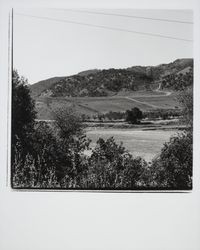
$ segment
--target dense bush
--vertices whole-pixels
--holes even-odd
[[[15,158],[13,164],[14,174],[13,179],[13,183],[14,187],[48,187],[52,185],[52,183],[56,183],[55,169],[58,155],[57,154],[57,145],[56,140],[50,127],[45,123],[39,123],[35,125],[34,130],[31,135],[30,139],[31,151],[25,155],[25,161],[22,161],[22,155],[20,150],[15,151]]]
[[[67,108],[63,108],[55,111],[54,114],[55,124],[55,128],[54,128],[57,133],[57,143],[59,147],[60,152],[59,159],[64,159],[59,164],[58,169],[60,166],[60,173],[59,180],[64,181],[61,179],[66,179],[66,175],[70,181],[71,185],[76,186],[81,174],[86,170],[86,165],[87,157],[83,152],[89,148],[90,140],[86,137],[80,117],[71,109]]]
[[[192,189],[192,178],[193,156],[193,93],[192,89],[187,89],[178,94],[178,99],[183,108],[182,116],[186,126],[186,130],[176,136],[172,137],[168,143],[165,143],[164,147],[162,148],[160,156],[152,163],[152,168],[154,175],[154,179],[156,183],[157,187],[168,189]]]
[[[144,173],[147,169],[147,163],[143,159],[139,157],[134,159],[125,149],[122,144],[118,145],[115,141],[113,137],[106,140],[101,138],[97,141],[95,149],[92,152],[92,154],[89,160],[87,176],[86,180],[83,187],[91,189],[137,189],[141,187],[141,185],[144,189],[147,185],[143,180]]]
[[[16,157],[20,157],[21,164],[25,164],[26,159],[26,155],[32,151],[32,145],[30,142],[31,136],[34,129],[34,125],[35,121],[36,113],[34,109],[34,103],[30,96],[30,92],[27,84],[27,80],[24,78],[19,76],[17,71],[14,69],[12,77],[12,97],[11,116],[12,120],[11,125],[11,163],[12,175],[15,174],[15,168],[13,167]]]
[[[27,153],[25,163],[22,166],[19,156],[14,163],[15,173],[13,179],[14,187],[29,188],[67,188],[103,189],[134,189],[149,188],[149,179],[144,177],[147,177],[148,165],[141,157],[134,158],[128,153],[122,145],[117,145],[113,138],[110,138],[105,141],[100,138],[97,142],[96,147],[92,151],[92,155],[88,157],[84,155],[82,150],[78,149],[77,146],[79,143],[72,146],[65,142],[60,138],[58,139],[52,134],[51,129],[45,124],[38,124],[34,134],[34,151],[32,155],[28,154]],[[82,149],[86,149],[85,145]]]
[[[157,187],[161,188],[170,189],[176,189],[180,190],[185,189],[192,189],[192,154],[193,150],[192,145],[192,132],[184,132],[171,138],[169,142],[165,144],[161,151],[160,155],[157,159],[153,161],[152,165],[152,169],[154,173],[154,178],[157,184]]]
[[[138,124],[143,117],[142,111],[138,108],[136,107],[132,108],[134,109],[128,110],[126,112],[126,121],[133,124]]]

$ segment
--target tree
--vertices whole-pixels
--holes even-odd
[[[155,183],[157,183],[157,187],[163,188],[176,189],[192,189],[192,177],[193,155],[193,96],[193,92],[191,88],[180,92],[178,95],[178,99],[183,108],[182,115],[183,113],[183,120],[187,126],[185,130],[177,135],[172,137],[168,143],[165,143],[160,155],[157,159],[153,161],[152,166],[152,171],[154,178]]]
[[[36,184],[39,184],[41,188],[42,187],[50,186],[55,185],[56,179],[55,173],[56,167],[56,163],[57,165],[59,158],[58,160],[59,155],[58,150],[57,140],[52,127],[45,122],[44,122],[39,121],[35,126],[34,133],[33,131],[32,138],[32,150],[31,154],[33,158],[34,162],[34,167]]]
[[[143,117],[142,111],[138,108],[136,107],[132,108],[134,109],[128,110],[126,112],[126,121],[133,124],[138,124]]]
[[[146,183],[143,182],[143,177],[146,170],[147,164],[141,157],[133,158],[131,154],[126,151],[122,144],[118,145],[112,136],[106,140],[99,138],[90,158],[89,161],[87,180],[84,184],[86,188],[99,189],[131,189],[144,188],[146,187]]]
[[[81,117],[70,107],[60,107],[62,108],[55,109],[53,112],[53,118],[55,121],[55,126],[57,127],[59,134],[60,137],[64,139],[69,141],[74,139],[75,136],[78,136],[83,134],[83,125]]]
[[[154,174],[156,184],[157,182],[157,187],[161,188],[174,189],[191,189],[192,185],[192,159],[193,161],[192,153],[193,149],[192,144],[192,133],[186,131],[171,138],[170,142],[166,143],[162,149],[159,157],[153,162],[152,167]]]
[[[63,107],[55,110],[54,111],[55,128],[57,132],[57,144],[58,164],[56,164],[56,171],[58,179],[65,187],[75,187],[78,185],[80,177],[83,173],[83,172],[87,170],[87,157],[84,153],[85,150],[89,148],[90,140],[86,137],[81,118],[72,108],[67,107]]]
[[[12,147],[11,154],[11,166],[14,161],[17,151],[21,153],[22,160],[24,160],[27,153],[31,151],[31,145],[30,141],[31,135],[34,130],[34,126],[35,120],[36,115],[34,102],[31,98],[27,80],[24,78],[19,76],[18,72],[14,69],[12,76],[12,106],[11,115],[12,119],[11,130],[12,135],[11,138],[11,143]]]

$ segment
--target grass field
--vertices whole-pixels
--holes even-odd
[[[140,156],[144,158],[145,160],[150,161],[159,154],[162,147],[165,142],[169,141],[170,137],[176,133],[176,131],[172,130],[165,131],[163,130],[156,130],[150,131],[152,130],[142,131],[144,130],[125,129],[92,129],[87,131],[87,136],[92,140],[91,147],[95,147],[95,144],[99,137],[106,139],[112,136],[114,137],[117,143],[123,142],[124,147],[134,156]]]
[[[134,99],[144,102],[146,102],[150,104],[152,104],[161,108],[174,108],[179,106],[176,100],[176,99],[175,95],[171,94],[173,95],[165,96],[159,96],[155,97],[155,96],[150,97],[152,96],[146,97],[147,96],[141,97],[134,97]]]
[[[36,99],[36,108],[38,112],[38,119],[52,119],[52,111],[60,107],[65,106],[69,107],[72,106],[80,113],[88,115],[92,115],[100,113],[105,113],[111,111],[125,111],[134,107],[139,107],[142,111],[146,111],[158,108],[172,109],[179,106],[178,105],[174,95],[163,95],[158,92],[149,92],[145,91],[143,92],[127,93],[123,95],[119,95],[106,97],[73,97],[67,98],[63,97],[57,98],[40,98]]]

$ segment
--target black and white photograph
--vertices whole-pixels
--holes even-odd
[[[9,18],[11,94],[11,142],[10,167],[9,176],[12,189],[55,190],[116,191],[190,191],[193,186],[193,69],[193,11],[189,9],[128,9],[48,8],[29,9],[23,8],[12,8]]]
[[[200,0],[194,0],[40,0],[0,0],[0,150],[0,250],[200,250],[200,169],[199,165],[200,145]]]

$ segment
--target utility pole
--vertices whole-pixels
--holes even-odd
[[[12,7],[11,14],[9,20],[9,35],[10,39],[9,44],[10,51],[9,52],[9,61],[10,63],[9,68],[10,66],[9,79],[10,79],[9,82],[10,85],[9,90],[10,95],[8,107],[10,106],[11,107],[7,109],[10,111],[10,117],[11,121],[9,125],[11,133],[10,136],[9,140],[11,144],[10,145],[10,156],[8,160],[10,163],[7,168],[7,187],[8,185],[8,177],[10,172],[10,183],[12,187],[13,173],[11,164],[12,146],[12,118],[13,120],[12,108],[13,104],[12,106],[12,86],[13,68],[13,9]]]
[[[13,65],[13,31],[14,33],[13,28],[14,28],[13,25],[13,9],[12,7],[11,18],[11,79],[12,79]]]

